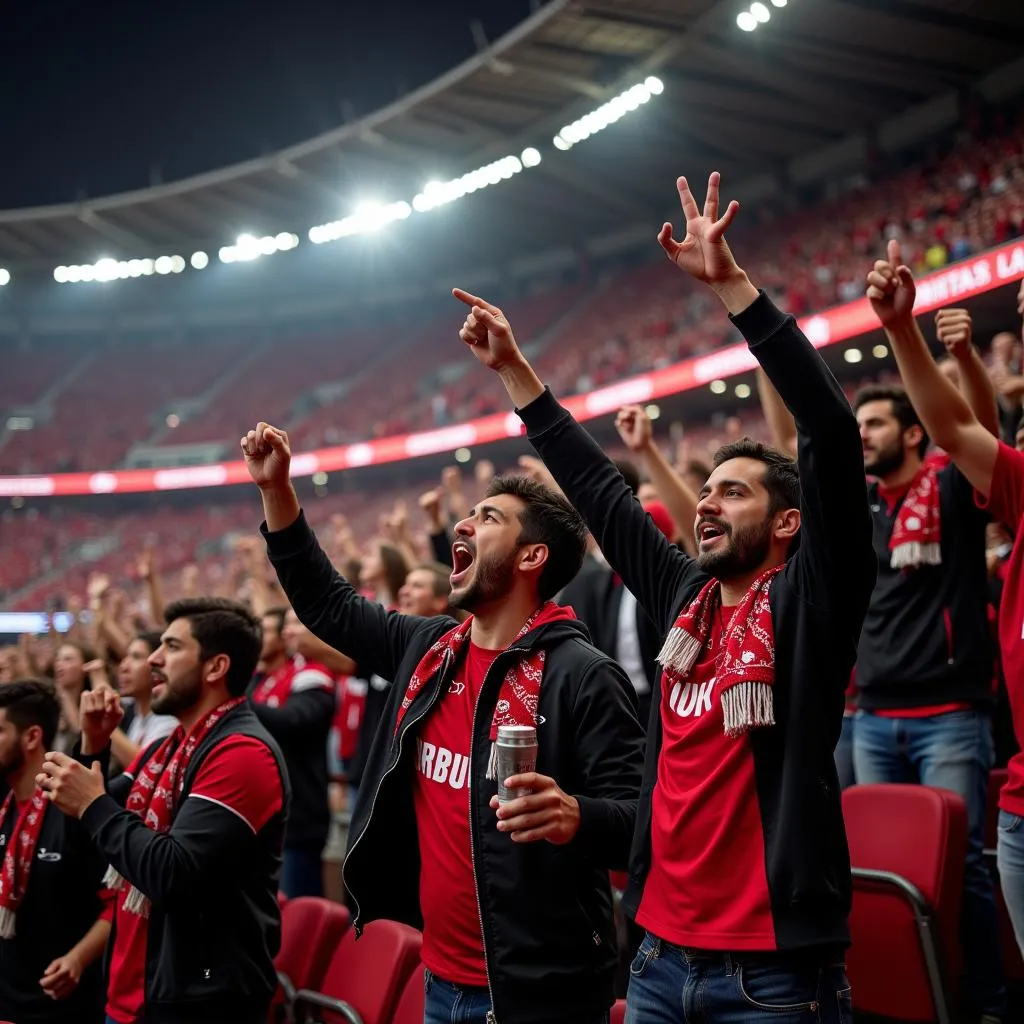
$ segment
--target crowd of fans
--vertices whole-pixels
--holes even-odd
[[[560,1022],[604,1021],[615,972],[608,873],[631,866],[623,903],[633,964],[630,1000],[659,1021],[685,962],[725,1013],[734,954],[749,972],[742,998],[770,1015],[783,971],[790,1005],[835,989],[821,1021],[847,1024],[850,994],[835,952],[845,942],[842,818],[835,784],[914,782],[958,792],[969,818],[963,920],[964,1011],[986,1024],[1011,1021],[994,892],[1001,889],[1024,956],[1024,779],[1013,775],[1022,721],[1019,640],[1021,485],[1024,285],[996,338],[975,339],[967,310],[942,310],[937,334],[946,351],[936,367],[912,319],[913,277],[1024,233],[1024,129],[1017,123],[871,188],[853,188],[813,211],[735,231],[750,278],[720,240],[736,209],[718,210],[716,177],[703,215],[681,187],[687,241],[659,238],[672,262],[705,288],[679,288],[661,267],[631,271],[595,297],[579,286],[535,298],[508,312],[464,292],[462,340],[478,359],[447,387],[418,388],[455,332],[449,323],[376,363],[377,336],[361,335],[340,373],[358,376],[360,401],[295,409],[302,393],[321,381],[319,338],[269,387],[257,353],[228,386],[248,393],[242,423],[278,420],[243,433],[242,450],[263,500],[264,538],[251,502],[104,517],[66,510],[3,516],[3,587],[11,607],[66,609],[72,624],[0,647],[0,767],[9,788],[0,816],[0,1013],[20,1022],[263,1020],[274,990],[275,897],[322,896],[332,885],[323,858],[334,816],[355,809],[346,893],[357,920],[392,918],[423,927],[429,1015],[466,998],[486,1020],[541,1021],[530,1000],[542,1000]],[[287,476],[291,450],[356,439],[368,420],[377,436],[511,408],[519,408],[535,451],[499,471],[485,458],[417,486],[327,496],[302,511]],[[738,327],[759,359],[760,411],[692,431],[668,448],[643,407],[625,406],[615,421],[621,444],[606,457],[553,399],[713,348]],[[150,430],[151,398],[174,399],[188,383],[147,348],[134,358],[155,389],[115,403],[110,370],[125,354],[114,347],[78,370],[48,426],[7,441],[0,466],[18,470],[47,453],[74,469],[78,444],[112,463]],[[860,296],[867,289],[902,371],[844,394],[782,308],[797,315]],[[475,796],[499,782],[480,746],[529,721],[543,725],[540,762],[508,804]],[[74,877],[51,867],[51,888],[74,909],[51,934],[37,924],[62,910],[34,894],[35,849],[75,862]],[[1007,765],[996,884],[984,847],[990,768]],[[166,440],[239,434],[235,403],[217,402]],[[17,383],[39,396],[66,364],[27,357]],[[491,729],[450,709],[465,689],[496,706]],[[78,401],[119,408],[117,417],[70,429]],[[587,930],[577,937],[556,921],[567,889]],[[221,342],[205,382],[212,389],[238,349]],[[511,330],[546,342],[530,366]],[[208,931],[190,953],[186,910]],[[518,891],[495,865],[530,874]],[[392,775],[402,756],[418,769],[403,781]],[[759,520],[742,503],[767,493]],[[538,845],[515,861],[506,842]],[[415,754],[402,743],[418,727]]]

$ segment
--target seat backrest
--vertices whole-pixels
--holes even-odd
[[[611,1009],[610,1018],[610,1024],[624,1024],[626,1016],[626,999],[620,999],[615,1002]]]
[[[424,969],[421,965],[410,976],[403,989],[392,1019],[392,1024],[423,1024],[424,1017],[425,987]]]
[[[295,988],[319,988],[332,956],[350,923],[350,913],[343,905],[317,897],[298,897],[288,900],[282,912],[282,939],[280,951],[275,959],[275,969],[286,975]]]
[[[389,1024],[403,987],[418,964],[422,939],[420,932],[406,925],[392,921],[380,920],[368,923],[358,941],[352,929],[343,937],[332,958],[319,991],[327,996],[344,1001],[357,1011],[364,1024]],[[318,1016],[327,1024],[342,1020],[340,1016],[323,1009],[317,1009]]]
[[[951,991],[956,977],[957,944],[967,842],[967,822],[965,802],[952,792],[922,785],[854,785],[843,792],[842,801],[853,867],[894,873],[916,888],[931,908],[940,968]],[[914,908],[896,887],[854,877],[851,921],[852,945],[847,958],[856,1010],[910,1021],[933,1021],[937,1015]]]

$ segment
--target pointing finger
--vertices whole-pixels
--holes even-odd
[[[452,292],[453,296],[466,305],[473,307],[481,307],[493,313],[498,313],[498,308],[479,297],[458,288],[453,288]]]
[[[901,248],[898,239],[890,239],[887,246],[887,253],[888,261],[893,267],[897,267],[901,262]]]

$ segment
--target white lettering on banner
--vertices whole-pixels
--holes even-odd
[[[417,766],[419,771],[426,779],[442,785],[446,784],[454,790],[462,790],[466,785],[469,762],[468,755],[454,753],[444,747],[440,747],[427,741],[417,740],[418,754]]]
[[[701,684],[677,682],[673,687],[669,699],[669,707],[680,717],[699,717],[706,712],[710,712],[713,692],[716,679],[712,679]]]
[[[999,251],[996,256],[996,277],[1003,280],[1021,277],[1024,273],[1024,245],[1018,245],[1008,251]]]
[[[453,426],[430,432],[410,435],[405,442],[405,450],[408,456],[413,457],[451,450],[472,445],[476,441],[477,433],[474,423]]]
[[[0,496],[8,497],[35,496],[44,496],[53,494],[55,490],[55,482],[53,476],[18,476],[14,477],[0,477]]]
[[[918,286],[915,307],[928,307],[983,290],[992,284],[992,268],[988,259],[981,259],[957,266],[921,281]]]

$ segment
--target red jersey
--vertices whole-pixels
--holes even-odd
[[[258,740],[243,736],[232,736],[215,746],[204,761],[195,778],[189,795],[210,800],[227,808],[246,821],[255,834],[282,808],[283,793],[276,763],[268,748]],[[141,1017],[145,1001],[145,978],[148,919],[123,909],[126,893],[117,893],[114,920],[115,935],[110,957],[107,1015],[119,1024],[134,1024]],[[134,777],[144,751],[138,756],[128,770]]]
[[[1006,573],[999,614],[999,647],[1017,744],[1024,752],[1024,530],[1021,526],[1024,515],[1024,455],[1000,442],[988,499],[978,493],[976,502],[1015,534],[1012,550],[1006,565]],[[1011,814],[1024,815],[1024,753],[1019,752],[1008,762],[1009,777],[1000,794],[999,807]]]
[[[336,684],[336,710],[333,726],[337,736],[337,752],[342,761],[348,762],[356,756],[360,735],[361,726],[367,700],[368,684],[366,680],[350,677],[341,677]]]
[[[687,681],[663,690],[660,710],[663,738],[652,801],[651,865],[636,918],[638,924],[672,944],[703,949],[731,951],[770,951],[776,948],[765,861],[763,832],[749,735],[732,738],[725,736],[723,712],[715,691],[716,656],[721,645],[724,618],[734,610],[725,608],[714,618],[711,635]]]
[[[482,987],[488,984],[470,841],[470,751],[473,714],[486,673],[499,652],[483,649],[470,642],[465,658],[450,687],[421,726],[417,744],[415,800],[421,863],[420,898],[424,924],[421,961],[436,976],[457,984]]]

